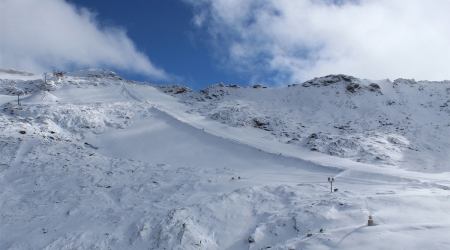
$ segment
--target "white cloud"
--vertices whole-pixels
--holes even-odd
[[[86,9],[76,7],[64,0],[0,0],[0,67],[18,69],[39,72],[47,71],[51,69],[82,68],[87,67],[110,68],[132,72],[148,76],[156,80],[167,80],[169,77],[165,71],[154,66],[145,54],[139,52],[124,30],[116,27],[100,27],[96,21],[95,15]]]
[[[198,14],[193,23],[200,27],[206,28],[217,46],[218,54],[223,65],[239,72],[247,73],[255,81],[274,81],[279,84],[299,82],[318,76],[342,73],[370,79],[393,78],[411,78],[431,80],[450,79],[449,63],[450,59],[450,16],[447,12],[450,8],[450,1],[446,0],[306,0],[250,0],[246,1],[232,0],[184,0],[194,6]]]

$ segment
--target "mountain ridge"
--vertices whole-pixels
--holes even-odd
[[[412,154],[419,151],[423,151],[430,155],[437,153],[437,158],[419,160],[424,167],[415,171],[445,171],[450,157],[445,150],[450,144],[445,137],[433,138],[433,133],[445,134],[450,124],[449,114],[450,92],[450,81],[437,82],[419,81],[405,79],[373,81],[360,79],[344,75],[330,75],[281,88],[268,88],[258,85],[242,87],[235,85],[216,84],[197,92],[182,85],[173,85],[163,86],[123,79],[112,71],[89,69],[69,73],[61,80],[50,74],[46,85],[43,79],[22,81],[18,80],[1,80],[0,94],[12,95],[20,91],[29,94],[45,91],[52,91],[66,86],[75,85],[80,88],[87,87],[136,84],[151,86],[178,99],[189,108],[189,112],[207,117],[233,127],[253,127],[262,129],[270,133],[268,136],[285,143],[307,148],[311,150],[339,157],[349,158],[356,161],[386,166],[397,166],[403,164],[405,168],[410,168],[417,162],[403,163],[408,161],[401,158],[402,153]],[[425,145],[418,145],[417,135],[425,138]],[[421,121],[422,117],[430,122]]]

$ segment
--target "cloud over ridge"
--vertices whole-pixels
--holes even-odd
[[[255,82],[268,80],[280,84],[299,82],[323,75],[342,73],[370,79],[393,78],[413,78],[427,80],[439,80],[450,79],[450,73],[447,69],[450,61],[450,51],[447,46],[450,42],[450,16],[448,12],[450,1],[442,0],[411,0],[407,1],[395,0],[253,0],[246,1],[229,0],[183,0],[193,5],[196,12],[193,24],[207,31],[218,52],[217,56],[224,67],[249,75]]]
[[[0,67],[14,68],[31,71],[40,72],[57,69],[92,67],[103,67],[123,70],[144,75],[156,80],[168,80],[169,76],[164,70],[155,66],[144,53],[138,51],[134,44],[123,29],[116,27],[102,27],[97,23],[95,14],[84,8],[78,8],[64,0],[0,0]]]

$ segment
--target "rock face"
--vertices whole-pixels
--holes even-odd
[[[348,84],[357,83],[361,81],[357,78],[350,76],[339,74],[341,75],[329,75],[324,77],[316,78],[313,79],[305,82],[301,85],[304,87],[308,87],[313,86],[317,87],[322,86],[327,86],[332,84],[341,83]]]

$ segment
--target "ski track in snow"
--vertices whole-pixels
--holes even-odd
[[[442,128],[449,123],[447,107],[443,101],[441,111],[428,115],[429,123],[418,122],[405,128],[415,128],[419,136],[429,136],[438,145],[429,145],[430,139],[417,138],[413,145],[421,150],[406,164],[394,159],[411,156],[405,148],[408,143],[409,129],[402,136],[389,129],[390,137],[385,137],[385,124],[378,128],[366,123],[373,133],[362,142],[371,144],[374,138],[395,148],[379,147],[377,153],[389,156],[385,162],[375,162],[363,155],[361,163],[345,154],[330,156],[324,140],[342,141],[352,137],[351,128],[360,134],[359,127],[350,128],[343,121],[355,115],[340,114],[341,110],[364,104],[336,97],[337,109],[325,104],[340,87],[326,86],[334,79],[322,78],[304,84],[327,96],[319,106],[300,107],[311,119],[301,118],[302,126],[287,115],[291,99],[285,99],[283,89],[238,89],[216,85],[200,93],[193,93],[181,86],[155,87],[122,79],[110,71],[87,70],[70,73],[62,80],[50,77],[46,85],[39,79],[1,80],[0,115],[0,249],[361,249],[445,249],[450,242],[447,235],[450,230],[450,203],[448,163],[448,129]],[[386,88],[386,82],[378,82],[387,100],[397,93],[396,103],[411,101],[412,89],[419,87],[413,82],[407,91],[400,81],[394,89]],[[376,86],[362,83],[356,87],[353,82],[346,87],[352,94],[378,94]],[[436,136],[434,131],[423,133],[420,129],[432,127],[431,120],[443,134]],[[320,127],[324,119],[313,114],[331,114],[335,117]],[[327,177],[334,177],[337,192],[331,193]],[[14,92],[18,89],[25,91],[19,107]],[[373,216],[376,227],[365,227],[369,213]],[[448,97],[448,89],[446,94],[437,92],[439,103]],[[351,145],[362,148],[358,141],[350,141],[342,150]],[[279,105],[278,113],[264,103]],[[402,106],[405,117],[415,116]],[[371,118],[366,113],[365,118],[356,118],[359,123]],[[442,83],[437,89],[449,88],[448,83]],[[294,138],[305,143],[286,143]],[[334,133],[341,130],[349,131],[339,135]],[[316,152],[310,151],[310,147],[318,147]],[[316,136],[311,137],[313,125]],[[325,137],[319,130],[328,131]],[[424,172],[423,163],[430,169]],[[384,109],[380,113],[394,112]],[[437,148],[443,152],[433,154]],[[436,106],[430,101],[425,105]]]

